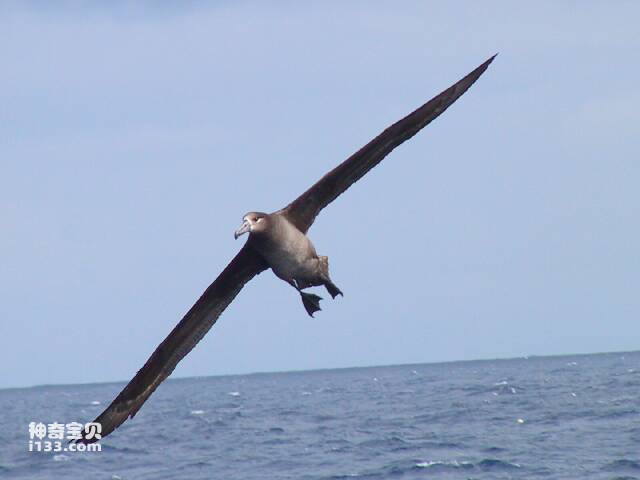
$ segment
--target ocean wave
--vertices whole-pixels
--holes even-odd
[[[514,463],[493,458],[488,458],[475,462],[468,460],[454,459],[411,461],[406,460],[391,462],[379,468],[351,475],[363,478],[387,478],[393,476],[403,476],[412,472],[423,472],[422,474],[429,472],[439,474],[444,474],[448,472],[458,472],[462,471],[469,472],[473,471],[484,472],[492,472],[509,471],[522,468],[520,464]],[[333,476],[332,478],[346,478],[343,476]]]
[[[603,470],[608,471],[617,472],[621,471],[630,472],[640,472],[640,461],[629,459],[623,458],[611,462],[607,464],[603,467]]]
[[[513,463],[493,458],[485,458],[476,463],[470,461],[460,460],[440,460],[420,462],[416,464],[416,467],[421,468],[439,469],[446,470],[469,469],[479,469],[485,471],[490,470],[494,471],[518,469],[521,468],[521,464]]]
[[[362,447],[374,449],[380,448],[392,450],[394,451],[408,449],[413,445],[408,441],[398,436],[388,436],[390,437],[377,438],[365,440],[357,444],[358,447]]]
[[[493,446],[491,447],[486,447],[483,451],[486,453],[493,453],[504,452],[506,449],[502,447],[499,447]]]
[[[497,459],[492,459],[490,458],[481,460],[478,464],[479,467],[484,470],[503,470],[520,469],[521,465],[517,463],[514,463]]]
[[[639,411],[637,408],[631,407],[632,408],[618,409],[612,409],[608,411],[602,412],[598,412],[593,415],[600,420],[604,420],[617,419],[632,416],[634,417],[638,415]]]
[[[455,460],[445,461],[437,460],[435,461],[428,461],[416,463],[415,466],[419,468],[440,469],[447,470],[451,469],[455,470],[460,469],[471,469],[476,466],[471,462],[465,461],[459,461]]]

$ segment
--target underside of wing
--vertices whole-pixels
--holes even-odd
[[[306,233],[320,211],[346,190],[375,166],[396,147],[413,136],[441,114],[461,96],[483,73],[496,56],[493,56],[462,79],[401,120],[392,125],[341,164],[328,173],[309,189],[281,211],[299,230]]]
[[[207,289],[179,323],[156,349],[144,365],[109,406],[95,421],[102,426],[101,437],[109,434],[129,418],[134,416],[160,383],[169,376],[183,357],[188,354],[210,329],[247,282],[267,268],[266,262],[251,248],[246,244],[212,284]],[[80,443],[94,443],[96,438],[89,438],[85,430]]]

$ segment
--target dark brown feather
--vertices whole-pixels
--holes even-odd
[[[223,271],[207,289],[179,323],[156,349],[144,365],[109,406],[94,421],[102,425],[102,437],[106,436],[122,424],[128,418],[133,417],[161,382],[169,376],[181,359],[191,351],[215,323],[222,313],[248,281],[268,267],[264,260],[246,243],[245,245]],[[92,443],[97,440],[82,438],[81,443]]]
[[[370,142],[342,163],[325,175],[315,184],[281,211],[300,231],[306,233],[321,210],[328,205],[387,156],[392,150],[413,136],[441,114],[461,96],[483,73],[495,57],[495,55],[458,82],[441,93],[407,116],[389,127]]]
[[[129,418],[133,417],[161,382],[169,376],[183,357],[188,354],[216,322],[219,317],[248,281],[269,267],[262,257],[252,248],[250,239],[233,260],[207,289],[180,322],[157,348],[144,365],[110,405],[95,421],[102,425],[102,437],[109,434]],[[312,224],[319,212],[364,175],[396,147],[414,135],[442,113],[473,84],[486,69],[494,57],[492,57],[457,83],[443,92],[403,119],[389,127],[377,137],[325,176],[299,197],[279,212],[284,215],[300,230],[305,233]],[[94,443],[96,438],[78,440],[83,443]]]

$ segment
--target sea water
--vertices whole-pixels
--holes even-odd
[[[29,452],[29,422],[85,422],[93,420],[123,388],[122,383],[41,387],[0,390],[0,478],[5,479],[340,479],[427,478],[450,479],[640,479],[640,352],[376,367],[167,380],[134,417],[100,443],[101,452]]]

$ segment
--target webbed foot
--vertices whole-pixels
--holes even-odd
[[[314,313],[321,310],[319,303],[322,297],[312,293],[307,293],[300,291],[301,298],[306,311],[312,318]]]
[[[343,292],[334,284],[329,280],[324,283],[324,285],[328,292],[329,292],[333,299],[338,295],[343,296]]]

